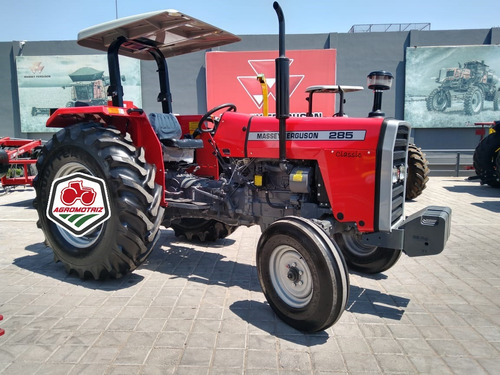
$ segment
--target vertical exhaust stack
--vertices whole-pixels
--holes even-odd
[[[275,59],[276,73],[276,116],[279,121],[279,155],[280,163],[284,164],[286,160],[286,120],[289,116],[289,60],[285,55],[285,22],[283,12],[280,6],[276,1],[272,4],[277,14],[279,25],[279,57]]]

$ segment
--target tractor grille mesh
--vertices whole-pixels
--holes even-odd
[[[399,125],[398,128],[395,143],[393,154],[393,167],[398,169],[402,166],[405,166],[405,174],[407,174],[406,164],[407,162],[407,150],[409,135],[409,128],[405,125]],[[395,225],[402,217],[404,213],[405,191],[405,185],[406,177],[392,184],[392,203],[391,222],[391,226]]]

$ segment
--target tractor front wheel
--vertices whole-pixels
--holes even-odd
[[[371,274],[379,273],[387,270],[396,264],[401,255],[401,250],[392,249],[368,245],[362,242],[360,234],[350,231],[341,233],[335,235],[335,238],[341,250],[348,265],[351,269],[362,273]]]
[[[427,111],[437,111],[441,112],[446,110],[445,109],[451,106],[451,96],[448,90],[441,89],[438,88],[433,90],[429,95],[426,100]]]
[[[90,278],[99,279],[109,277],[119,278],[139,266],[151,252],[156,241],[164,210],[160,205],[161,195],[161,187],[155,183],[155,167],[145,161],[143,150],[135,147],[128,136],[123,136],[119,131],[91,123],[85,123],[71,126],[57,132],[42,150],[37,163],[38,174],[34,183],[36,194],[35,204],[39,217],[38,226],[43,230],[47,241],[54,253],[55,260],[63,263],[68,273],[75,272],[82,278]],[[77,234],[49,219],[47,212],[52,187],[55,180],[76,173],[83,175],[89,175],[102,180],[109,202],[110,217],[83,235]]]
[[[340,251],[331,239],[317,226],[309,220],[297,217],[285,217],[276,221],[265,230],[259,240],[257,251],[257,270],[260,283],[264,294],[271,307],[281,319],[291,326],[301,331],[312,332],[323,330],[329,327],[337,321],[345,309],[348,297],[349,287],[349,277],[345,263]]]

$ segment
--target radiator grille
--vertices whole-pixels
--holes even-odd
[[[403,172],[404,178],[400,179],[392,183],[392,193],[391,216],[391,227],[395,225],[404,215],[405,189],[407,170],[407,150],[410,130],[407,125],[402,124],[399,125],[397,130],[393,153],[393,170],[399,170]]]

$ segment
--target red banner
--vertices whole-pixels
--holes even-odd
[[[262,74],[266,79],[269,115],[274,115],[276,106],[276,85],[275,60],[278,56],[278,51],[245,51],[243,52],[210,52],[206,53],[207,81],[207,108],[209,109],[224,103],[234,103],[237,107],[239,112],[258,114],[262,114],[264,102],[263,89],[257,77]],[[310,86],[335,84],[336,78],[336,49],[327,49],[325,50],[291,50],[286,52],[290,62],[290,85],[289,89],[290,101],[290,111],[292,116],[304,116],[308,110],[308,106],[306,88]],[[335,96],[331,94],[315,94],[312,111],[314,116],[332,116],[335,111]]]

